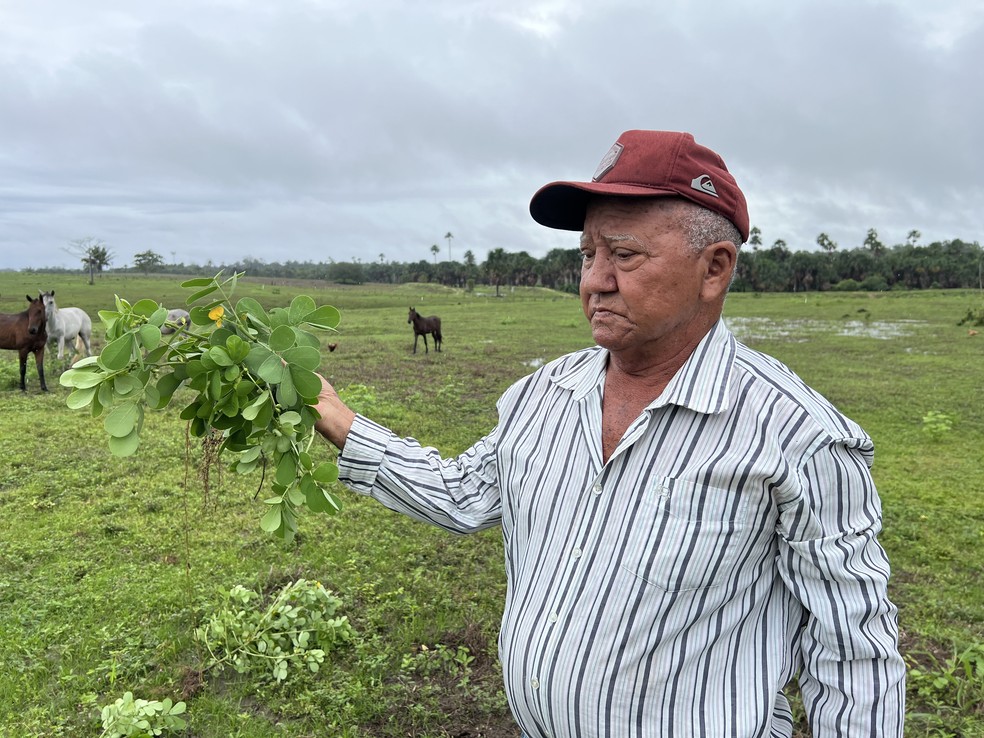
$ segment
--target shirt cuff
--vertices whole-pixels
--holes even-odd
[[[357,413],[338,459],[339,480],[356,493],[367,495],[371,493],[386,448],[395,435],[391,431]]]

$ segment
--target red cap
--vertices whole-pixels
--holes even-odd
[[[590,182],[553,182],[539,189],[530,202],[530,213],[537,222],[548,227],[574,231],[583,231],[587,203],[594,196],[661,197],[677,195],[722,215],[735,225],[745,241],[749,235],[749,220],[745,198],[721,157],[713,151],[697,143],[691,134],[680,132],[633,130],[623,133],[602,160]]]

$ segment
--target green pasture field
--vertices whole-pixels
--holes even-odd
[[[28,364],[26,394],[19,390],[16,352],[0,353],[0,737],[100,736],[99,709],[131,690],[139,698],[185,700],[188,729],[171,735],[214,737],[518,736],[502,695],[494,644],[504,593],[501,537],[497,530],[460,538],[412,521],[341,489],[342,509],[336,516],[305,514],[296,539],[288,545],[259,529],[264,496],[259,473],[240,476],[221,466],[202,467],[203,450],[178,416],[182,403],[147,415],[140,450],[129,459],[110,456],[101,420],[68,408],[57,376],[68,367],[49,350],[45,361],[50,393],[40,392],[32,358]],[[908,736],[984,736],[984,400],[984,338],[957,324],[969,309],[984,306],[977,291],[913,293],[734,294],[729,299],[725,316],[739,338],[785,362],[866,429],[876,441],[874,474],[883,500],[885,528],[881,538],[893,563],[892,594],[900,609],[904,651],[910,665]],[[592,343],[577,298],[544,290],[477,287],[473,294],[426,284],[346,287],[314,283],[246,281],[236,291],[273,308],[302,293],[342,311],[338,333],[323,334],[323,371],[357,410],[450,456],[464,450],[495,423],[495,400],[508,385],[543,362]],[[299,578],[320,582],[338,596],[357,637],[329,652],[319,672],[295,671],[280,685],[261,672],[202,670],[209,655],[193,633],[222,603],[222,594],[238,583],[266,595]],[[91,287],[84,275],[0,273],[0,312],[19,312],[27,295],[54,288],[59,305],[84,307],[95,320],[94,351],[105,345],[97,310],[113,308],[115,295],[182,306],[180,279],[101,275]],[[411,304],[423,315],[440,314],[444,324],[444,351],[410,354],[414,336],[405,316]],[[335,458],[329,445],[318,441],[312,451],[320,459]]]

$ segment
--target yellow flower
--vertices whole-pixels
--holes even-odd
[[[221,328],[222,324],[222,318],[224,314],[224,310],[223,306],[219,305],[209,311],[208,315],[209,319],[213,320],[216,324],[216,328]]]

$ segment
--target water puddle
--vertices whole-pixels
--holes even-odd
[[[924,324],[924,321],[909,320],[891,321],[867,321],[861,320],[829,321],[804,319],[779,321],[760,317],[733,317],[724,319],[726,324],[740,341],[779,339],[795,342],[804,342],[819,334],[885,340],[904,337],[912,334],[916,326]]]

